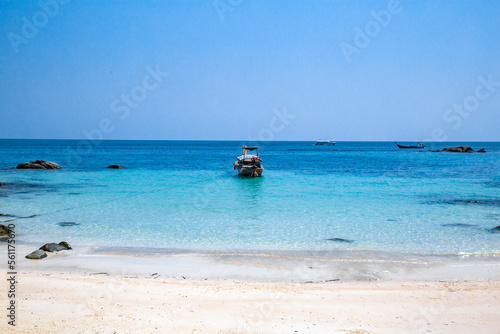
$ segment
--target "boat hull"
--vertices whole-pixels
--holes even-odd
[[[236,166],[237,172],[238,170],[238,175],[250,177],[261,177],[264,169],[263,167],[242,166],[241,166]]]
[[[416,145],[407,146],[405,145],[401,145],[396,142],[394,143],[399,147],[397,148],[404,149],[421,149],[425,148],[425,145],[420,143],[419,143]]]

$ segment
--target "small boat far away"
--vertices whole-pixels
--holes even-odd
[[[400,145],[396,142],[394,143],[401,149],[421,149],[425,147],[424,144],[418,143],[416,144],[418,145],[412,145],[408,146]]]
[[[262,160],[259,155],[258,150],[261,146],[249,147],[243,144],[243,155],[237,157],[237,161],[233,163],[234,169],[238,169],[238,174],[242,176],[257,177],[261,176],[264,169],[262,165]],[[256,151],[256,155],[247,154],[247,150],[250,151]]]
[[[332,146],[336,144],[335,142],[331,142],[328,140],[319,140],[313,145],[328,146]]]

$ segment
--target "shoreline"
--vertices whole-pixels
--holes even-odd
[[[236,279],[251,282],[277,282],[281,283],[302,282],[319,282],[332,280],[345,281],[380,281],[403,280],[428,281],[451,280],[500,279],[500,255],[431,255],[360,251],[333,251],[327,252],[305,251],[211,251],[168,249],[97,247],[83,247],[74,245],[73,250],[63,251],[56,253],[47,253],[48,257],[40,260],[28,260],[24,256],[42,245],[17,244],[17,261],[19,270],[47,272],[60,271],[81,273],[104,272],[108,274],[126,274],[149,275],[154,273],[171,278],[181,278],[227,280]],[[1,250],[1,256],[7,257],[6,249]]]

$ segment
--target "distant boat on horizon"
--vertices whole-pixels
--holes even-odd
[[[415,145],[411,145],[407,146],[403,145],[399,145],[396,141],[395,144],[401,149],[420,149],[425,148],[424,144],[418,143]]]
[[[332,146],[336,144],[336,142],[332,142],[328,140],[319,140],[313,145],[326,146]]]

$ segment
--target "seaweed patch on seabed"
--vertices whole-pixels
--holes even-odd
[[[19,216],[10,214],[6,214],[0,213],[0,217],[6,217],[18,219],[27,219],[36,217],[38,215],[24,216]],[[10,220],[11,221],[14,219]]]
[[[423,204],[438,204],[461,205],[465,205],[470,206],[468,205],[481,206],[491,206],[500,207],[500,199],[433,199],[435,200],[424,201]]]
[[[462,227],[466,228],[471,227],[475,227],[479,226],[475,224],[459,223],[451,223],[449,224],[443,224],[440,226],[447,227]]]
[[[495,188],[500,188],[500,181],[485,181],[487,182],[483,182],[483,183],[486,187]]]

